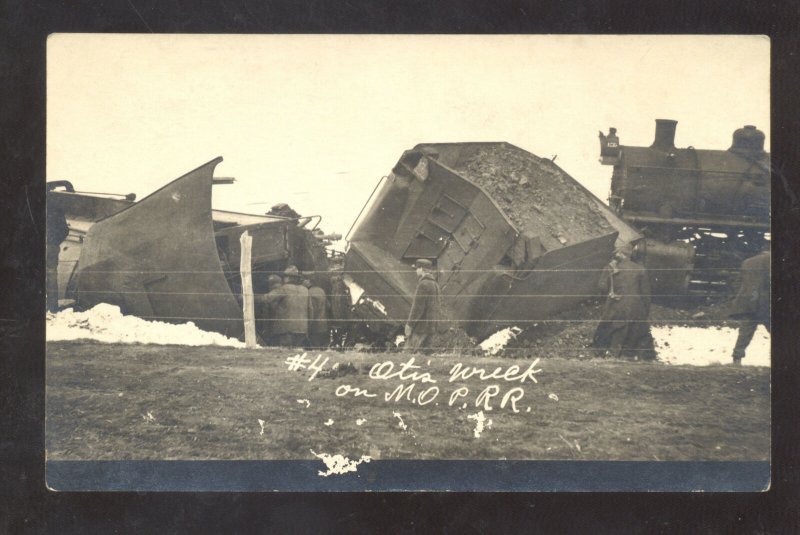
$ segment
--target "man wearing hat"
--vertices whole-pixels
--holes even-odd
[[[311,348],[320,349],[327,348],[330,342],[330,333],[328,327],[328,311],[329,307],[327,297],[325,291],[321,288],[312,284],[310,280],[304,278],[302,285],[308,289],[309,295],[309,317],[308,332],[309,344]]]
[[[65,212],[55,195],[48,192],[46,202],[46,305],[48,311],[54,313],[58,311],[58,268],[61,243],[68,237],[69,229],[66,219]]]
[[[329,297],[330,313],[328,324],[330,328],[332,346],[338,349],[342,349],[348,344],[348,337],[351,327],[351,318],[352,300],[349,287],[345,282],[344,277],[340,275],[335,275],[331,277],[331,285]]]
[[[434,340],[440,313],[440,288],[432,273],[432,261],[425,259],[418,259],[414,265],[419,278],[408,320],[405,326],[405,351],[414,352],[431,347]]]
[[[629,357],[636,360],[654,360],[656,356],[653,339],[650,331],[649,318],[651,294],[648,275],[644,267],[628,258],[632,252],[632,248],[621,248],[614,252],[614,258],[602,272],[599,283],[600,290],[607,295],[600,322],[594,335],[592,346],[607,356],[618,357]]]
[[[734,365],[740,365],[746,350],[752,339],[759,324],[763,324],[769,333],[771,330],[770,305],[770,289],[771,285],[770,274],[771,255],[767,245],[759,254],[743,261],[741,265],[741,281],[738,293],[731,304],[728,316],[739,320],[738,335],[732,356]]]
[[[272,321],[271,338],[277,345],[289,347],[302,347],[305,343],[308,334],[309,302],[308,290],[300,284],[300,273],[294,265],[290,265],[284,272],[283,284],[275,288],[265,295],[260,297],[259,302],[267,304],[272,312]]]
[[[281,277],[274,274],[270,274],[267,279],[268,293],[261,295],[256,294],[254,299],[256,307],[256,325],[259,336],[269,345],[278,345],[275,333],[275,318],[277,313],[278,303],[282,298],[282,293],[277,291],[283,284]]]
[[[271,207],[270,211],[265,215],[272,215],[296,219],[301,217],[299,213],[292,209],[288,204],[284,203],[280,203]]]

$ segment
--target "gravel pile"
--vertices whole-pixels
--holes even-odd
[[[454,170],[484,188],[517,228],[521,232],[530,237],[538,236],[546,250],[552,250],[609,234],[614,230],[598,209],[595,199],[591,197],[566,173],[551,161],[509,145],[494,145],[478,149],[476,153],[459,163]]]
[[[658,361],[665,364],[702,366],[731,363],[731,353],[737,337],[737,322],[727,319],[727,308],[724,303],[711,299],[704,299],[691,309],[679,309],[652,304],[650,318],[651,330],[655,343]],[[586,301],[575,308],[555,316],[549,320],[534,324],[508,343],[500,355],[515,358],[530,358],[530,356],[572,358],[597,358],[597,354],[589,347],[602,311],[602,299]],[[770,366],[770,335],[763,326],[759,326],[755,336],[747,350],[743,365],[752,366]]]
[[[476,340],[468,335],[464,329],[455,327],[447,330],[446,332],[435,335],[434,344],[436,348],[435,353],[440,354],[471,355],[483,354],[483,352],[478,349]]]

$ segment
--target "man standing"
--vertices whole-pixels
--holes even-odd
[[[260,337],[269,345],[278,345],[275,332],[275,318],[277,313],[278,303],[281,299],[282,293],[277,291],[282,285],[282,280],[280,276],[272,274],[267,278],[268,289],[268,293],[263,295],[255,295],[256,314],[257,322],[256,320],[257,331]]]
[[[309,297],[309,321],[308,330],[309,344],[311,348],[320,349],[328,348],[330,341],[330,334],[328,328],[328,302],[326,294],[322,288],[312,285],[308,279],[304,279],[302,284],[308,289]]]
[[[284,271],[284,284],[276,288],[258,299],[259,303],[268,305],[273,312],[272,340],[278,345],[288,347],[302,347],[305,343],[308,334],[309,300],[307,288],[299,284],[300,273],[295,266],[291,265]]]
[[[741,267],[741,285],[729,312],[730,317],[739,319],[738,337],[732,355],[734,365],[740,365],[747,347],[751,341],[759,324],[763,324],[769,333],[771,330],[770,305],[770,275],[771,255],[768,248],[757,255],[743,261]]]
[[[414,265],[419,279],[408,320],[405,326],[405,351],[412,352],[430,348],[434,340],[440,313],[440,288],[432,273],[432,261],[425,259],[418,259]]]
[[[593,338],[592,347],[611,357],[631,357],[637,360],[654,360],[656,355],[648,321],[650,308],[650,287],[647,273],[644,267],[628,259],[628,250],[618,249],[609,265],[604,269],[599,281],[600,290],[608,296],[603,309],[600,322]]]
[[[342,349],[348,344],[348,336],[350,329],[350,313],[352,305],[352,301],[349,288],[341,275],[336,275],[331,278],[330,309],[330,318],[329,325],[331,329],[331,333],[333,348]]]
[[[65,213],[54,193],[48,193],[46,198],[46,303],[48,311],[54,313],[58,311],[58,268],[60,248],[61,244],[67,237],[69,233],[69,228],[66,221]]]

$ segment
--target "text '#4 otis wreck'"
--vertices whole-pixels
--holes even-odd
[[[369,380],[367,387],[355,386],[347,383],[338,385],[332,392],[337,397],[353,397],[374,398],[386,403],[422,405],[432,404],[465,409],[470,405],[488,411],[498,408],[516,413],[522,411],[521,402],[525,395],[525,386],[538,383],[536,377],[542,370],[537,368],[540,359],[535,359],[524,369],[517,365],[483,368],[456,363],[446,372],[430,368],[430,360],[426,364],[416,363],[415,358],[411,357],[403,362],[396,363],[392,360],[386,360],[372,364],[367,373]],[[305,370],[311,371],[308,381],[314,381],[321,373],[326,376],[346,367],[354,373],[359,373],[351,364],[341,365],[337,363],[329,366],[330,358],[318,355],[313,359],[305,353],[288,357],[285,361],[288,370],[295,372]],[[468,379],[479,380],[479,388],[470,388],[461,384]]]

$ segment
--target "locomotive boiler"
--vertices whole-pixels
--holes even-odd
[[[640,245],[651,277],[654,296],[684,296],[690,293],[708,294],[727,291],[735,277],[742,260],[757,253],[763,247],[770,228],[770,175],[769,154],[764,149],[765,134],[751,124],[735,130],[730,148],[726,150],[705,150],[692,147],[676,148],[674,143],[677,121],[656,118],[655,139],[649,147],[621,145],[615,127],[607,135],[600,132],[601,164],[613,166],[608,204],[621,217],[638,228],[646,238]]]

